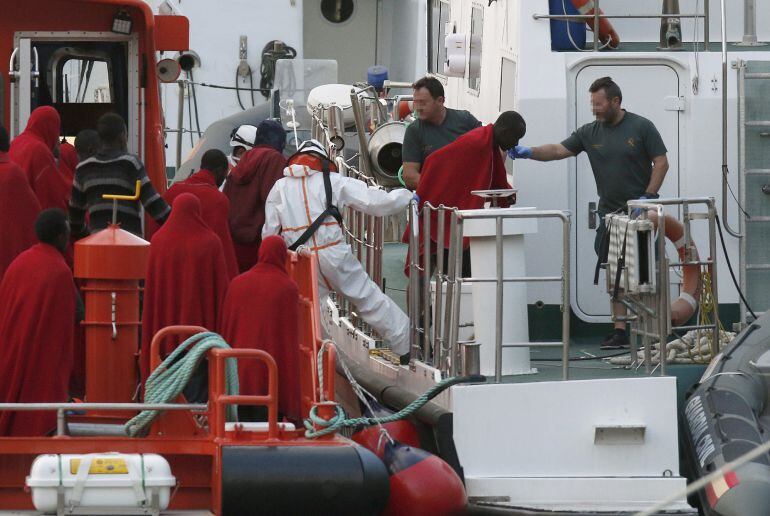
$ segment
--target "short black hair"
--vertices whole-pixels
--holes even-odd
[[[517,111],[505,111],[499,115],[493,126],[494,138],[498,145],[505,143],[512,145],[517,145],[519,141],[526,134],[526,123],[522,116]]]
[[[603,90],[608,100],[610,100],[616,97],[622,102],[622,92],[618,85],[613,81],[611,77],[607,76],[595,80],[589,88],[589,93],[594,93],[598,91]]]
[[[206,170],[213,171],[220,169],[228,170],[228,161],[226,156],[220,149],[210,149],[204,153],[201,159],[201,168]]]
[[[83,129],[77,134],[74,142],[74,146],[79,156],[83,156],[88,157],[92,156],[97,152],[99,144],[99,136],[96,130],[90,129]]]
[[[97,123],[97,130],[98,136],[102,144],[115,144],[123,134],[128,130],[125,122],[121,116],[115,113],[106,113],[100,117]]]
[[[60,237],[69,231],[66,214],[61,209],[55,208],[50,208],[42,211],[36,219],[35,228],[36,235],[39,241],[46,244],[55,245]]]
[[[434,100],[440,97],[445,97],[444,89],[442,84],[439,80],[434,77],[429,76],[425,76],[412,84],[412,88],[415,90],[422,88],[426,89]]]
[[[10,147],[10,140],[9,135],[5,127],[0,124],[0,152],[8,152]]]

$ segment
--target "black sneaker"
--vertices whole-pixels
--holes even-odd
[[[411,356],[411,353],[407,353],[399,356],[400,365],[405,366],[405,365],[409,365]]]
[[[605,350],[626,349],[630,348],[630,344],[629,339],[624,329],[616,329],[610,334],[609,334],[601,344],[599,349]]]

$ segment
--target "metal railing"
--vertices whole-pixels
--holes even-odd
[[[658,340],[660,347],[659,360],[661,376],[666,374],[668,355],[666,347],[668,336],[679,331],[707,330],[712,332],[713,356],[720,348],[720,330],[718,300],[716,256],[716,210],[714,198],[671,198],[652,201],[628,200],[628,215],[637,209],[642,209],[639,220],[648,220],[648,209],[656,213],[657,225],[657,263],[656,278],[657,286],[654,291],[628,294],[630,273],[625,274],[623,283],[618,290],[618,298],[613,300],[624,305],[632,314],[619,318],[613,313],[613,322],[623,320],[630,324],[631,342],[631,367],[638,365],[637,339],[641,339],[644,352],[644,365],[647,373],[653,372],[652,361],[652,340]],[[699,274],[704,267],[711,276],[711,323],[703,324],[674,326],[671,319],[670,268],[697,266]],[[665,206],[679,206],[682,214],[684,258],[671,263],[666,255],[666,227]],[[709,258],[699,258],[692,236],[691,224],[692,220],[708,220]],[[611,294],[615,289],[615,279],[607,273],[607,289]],[[691,206],[704,205],[707,211],[691,212]]]
[[[444,376],[475,373],[468,363],[478,364],[478,345],[495,345],[495,382],[501,382],[503,373],[503,349],[515,347],[549,347],[560,346],[562,350],[562,378],[569,379],[570,302],[570,215],[566,212],[551,210],[531,210],[516,212],[494,209],[466,212],[441,205],[437,207],[425,202],[420,221],[417,212],[417,205],[413,201],[409,216],[410,281],[409,290],[409,309],[411,322],[412,352],[426,363],[440,370]],[[557,282],[561,284],[562,337],[560,342],[503,343],[504,285],[512,282]],[[546,219],[556,218],[562,222],[562,262],[560,275],[542,276],[505,277],[503,265],[503,224],[506,219]],[[472,285],[480,283],[495,283],[495,343],[479,343],[461,340],[458,335],[463,324],[460,320],[463,284]],[[496,255],[496,272],[494,276],[479,276],[463,277],[464,227],[465,220],[491,219],[495,221]],[[435,240],[431,235],[431,226],[434,213],[436,220]],[[448,258],[445,271],[442,256],[446,248]],[[447,228],[449,232],[448,248],[445,241]],[[467,353],[470,346],[475,352]]]
[[[564,15],[540,14],[533,14],[533,18],[537,20],[542,19],[548,19],[568,21],[583,21],[587,22],[592,21],[593,43],[592,50],[597,51],[601,49],[599,38],[599,30],[600,20],[605,19],[658,19],[667,21],[674,18],[683,19],[704,19],[704,45],[708,46],[709,42],[709,0],[704,1],[704,10],[703,14],[698,13],[688,14],[682,14],[666,13],[645,15],[623,14],[613,14],[609,15],[601,13],[599,0],[593,0],[594,10],[593,14],[578,15],[562,14]]]

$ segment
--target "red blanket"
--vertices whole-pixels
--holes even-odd
[[[37,108],[32,112],[25,131],[13,140],[9,152],[10,158],[26,173],[28,181],[40,204],[41,209],[54,208],[60,208],[66,212],[71,192],[71,187],[63,173],[59,170],[52,151],[57,142],[60,129],[60,117],[54,108],[47,106]]]
[[[287,255],[286,245],[280,236],[270,236],[262,242],[259,252],[259,262],[249,271],[240,275],[232,282],[226,297],[221,327],[223,337],[232,347],[241,348],[261,349],[271,354],[278,364],[279,398],[279,411],[293,421],[300,421],[299,350],[298,332],[299,298],[297,284],[288,276],[285,266]],[[253,360],[238,363],[241,394],[267,394],[267,368],[263,365]]]
[[[443,205],[464,210],[483,208],[485,200],[470,193],[475,190],[509,189],[503,156],[494,142],[493,125],[489,124],[475,129],[460,137],[452,143],[432,153],[423,164],[416,192],[420,200],[420,209],[427,201],[433,206]],[[431,212],[431,227],[432,253],[436,252],[438,216],[436,212]],[[449,248],[450,225],[448,216],[445,223],[444,247]],[[422,222],[419,226],[420,258],[423,254],[422,237]],[[403,240],[408,242],[410,228],[406,229]]]
[[[59,168],[61,172],[65,177],[71,187],[79,160],[77,152],[74,146],[64,140],[60,145],[59,150]]]
[[[258,145],[244,155],[228,177],[223,191],[230,200],[231,206],[229,218],[230,228],[234,243],[240,272],[244,272],[250,269],[257,261],[262,229],[265,219],[264,207],[269,192],[276,181],[283,177],[283,171],[287,164],[286,158],[271,146]]]
[[[37,242],[34,229],[35,221],[40,210],[40,206],[36,197],[31,189],[23,171],[15,164],[10,161],[7,153],[0,152],[0,229],[0,280],[9,265],[20,253],[33,245]]]
[[[238,266],[228,223],[228,217],[230,209],[230,203],[227,197],[218,190],[213,172],[202,169],[185,180],[174,184],[169,189],[163,196],[169,205],[173,205],[173,201],[182,193],[190,193],[200,199],[202,218],[212,231],[219,237],[222,244],[229,279],[234,278],[238,273]],[[151,236],[157,229],[156,222],[149,217],[148,226],[153,225],[155,230],[148,232]]]
[[[50,245],[38,243],[18,256],[8,269],[0,285],[0,396],[3,402],[66,402],[68,398],[68,383],[72,367],[72,342],[75,320],[75,288],[71,272],[59,251]],[[0,415],[0,435],[43,436],[56,427],[56,413],[51,411],[41,412],[16,412],[2,411]]]
[[[150,345],[152,338],[158,330],[170,325],[196,325],[204,327],[211,331],[218,331],[218,320],[228,285],[227,271],[219,237],[206,225],[201,217],[201,204],[195,195],[184,193],[175,198],[169,218],[152,238],[145,287],[142,326],[142,345],[140,353],[140,364],[143,382],[150,374]],[[161,344],[161,356],[165,358],[178,344],[179,340],[167,339]]]

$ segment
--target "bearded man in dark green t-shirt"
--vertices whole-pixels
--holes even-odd
[[[480,126],[480,122],[468,111],[451,109],[444,106],[444,91],[443,86],[439,80],[433,77],[424,77],[413,84],[413,106],[419,118],[406,127],[402,149],[403,171],[403,185],[415,190],[419,181],[420,170],[425,159],[433,152],[453,142],[460,136]]]
[[[517,146],[508,153],[513,158],[526,158],[542,161],[558,160],[574,156],[585,151],[589,159],[595,179],[599,196],[598,210],[601,222],[598,228],[594,246],[598,256],[603,240],[608,237],[603,217],[609,213],[625,210],[629,199],[656,199],[669,166],[666,154],[667,150],[659,133],[651,121],[621,108],[622,94],[617,84],[609,76],[595,80],[590,87],[592,110],[597,120],[580,127],[569,137],[559,144],[550,144],[534,147]],[[602,344],[602,349],[617,349],[629,346],[625,322],[616,320],[614,332],[608,336]],[[625,307],[619,303],[613,303],[613,311],[616,316],[625,315]]]

